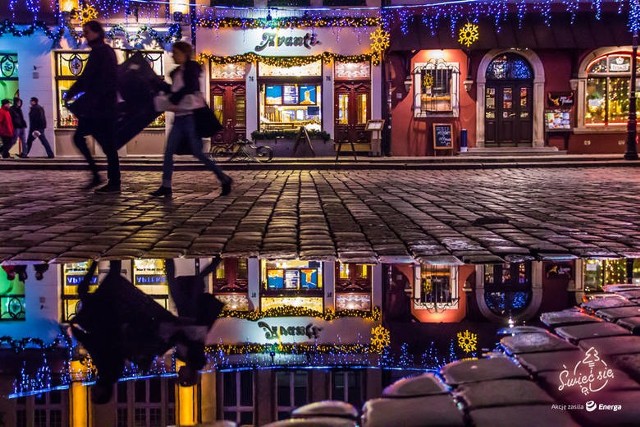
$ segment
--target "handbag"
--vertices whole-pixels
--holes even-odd
[[[224,129],[223,127],[213,112],[205,102],[205,107],[198,108],[193,111],[194,120],[196,125],[196,131],[199,137],[204,138],[211,137]]]

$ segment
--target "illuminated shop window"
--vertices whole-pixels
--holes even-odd
[[[584,286],[585,292],[603,292],[603,285],[614,284],[627,283],[627,263],[626,259],[586,259],[583,263],[583,268]]]
[[[0,321],[13,321],[26,319],[25,304],[25,292],[26,266],[20,265],[21,266],[7,265],[0,268]]]
[[[424,117],[437,115],[458,117],[458,108],[459,67],[458,63],[448,62],[441,59],[433,59],[425,63],[416,63],[413,71],[414,79],[414,117]]]
[[[445,265],[434,265],[420,264],[420,281],[419,286],[416,290],[414,303],[418,306],[429,308],[458,309],[457,267]]]
[[[9,99],[11,100],[19,95],[18,84],[18,59],[17,54],[11,53],[0,53],[0,99]]]
[[[589,64],[586,69],[587,77],[582,97],[584,104],[584,126],[605,126],[611,124],[626,124],[628,119],[631,71],[631,53],[613,53],[598,57]],[[638,109],[640,109],[640,98],[636,100]],[[640,64],[637,69],[640,70]]]
[[[252,370],[240,370],[233,372],[225,372],[221,374],[221,385],[222,395],[220,397],[223,419],[235,422],[239,425],[254,425],[254,375]]]
[[[640,285],[640,259],[633,259],[632,262],[632,283],[636,285]]]
[[[117,427],[142,426],[147,427],[171,425],[175,425],[175,394],[176,384],[174,378],[162,377],[152,377],[152,378],[118,382],[116,386],[116,394],[115,398],[116,404]]]
[[[364,371],[360,370],[343,370],[339,371],[331,371],[331,394],[330,399],[347,402],[358,408],[362,407],[365,400],[365,391],[366,389],[364,381],[365,378]]]
[[[71,321],[76,314],[80,307],[80,302],[78,292],[78,287],[82,281],[88,270],[90,263],[89,261],[75,263],[67,263],[62,265],[62,293],[61,297],[62,305],[62,317],[61,322],[65,323]],[[91,280],[89,292],[94,292],[98,284],[98,272],[97,268],[95,273]]]
[[[290,414],[293,409],[304,405],[309,402],[309,376],[307,371],[276,371],[275,377],[276,413],[276,419],[281,420],[290,418]]]
[[[336,262],[336,271],[335,275],[336,279],[335,287],[336,309],[338,311],[348,309],[367,310],[371,310],[372,269],[372,265],[368,264],[355,264]]]
[[[303,126],[309,131],[320,131],[322,127],[322,95],[321,90],[322,62],[318,61],[308,65],[291,67],[277,67],[260,63],[258,67],[259,83],[259,99],[260,131],[273,131],[296,130]]]
[[[165,264],[163,259],[137,259],[133,261],[133,284],[146,294],[152,297],[158,303],[165,308],[168,308],[168,285],[166,277]]]
[[[532,292],[531,289],[531,262],[524,262],[522,263],[509,263],[484,266],[484,285],[485,289],[484,296],[487,307],[495,314],[502,317],[508,317],[517,315],[523,312],[528,306],[531,301]]]
[[[323,276],[322,263],[317,261],[299,261],[295,260],[279,261],[269,261],[261,260],[261,267],[262,292],[261,299],[261,311],[282,306],[302,307],[323,312]]]
[[[64,96],[82,73],[87,63],[89,53],[86,51],[78,51],[60,52],[55,52],[55,71],[57,114],[57,128],[64,128],[75,127],[77,124],[77,119],[72,114],[64,105]]]
[[[164,80],[165,75],[164,62],[164,51],[147,51],[143,50],[139,51],[132,51],[128,50],[125,55],[127,59],[137,52],[141,53],[142,55],[147,61],[156,74]],[[150,128],[164,128],[165,124],[165,113],[161,113],[152,123],[147,126]]]
[[[234,310],[245,311],[249,310],[249,301],[247,296],[248,286],[248,260],[245,258],[225,258],[219,264],[215,272],[213,280],[213,287],[214,293],[225,305],[225,309],[230,310]]]
[[[334,74],[335,80],[370,80],[371,66],[370,62],[345,62],[335,61],[335,67]]]

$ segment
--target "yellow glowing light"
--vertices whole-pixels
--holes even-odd
[[[390,345],[390,331],[382,325],[378,325],[371,329],[371,350],[374,352],[381,353],[384,348]]]
[[[467,23],[462,27],[460,28],[458,42],[464,46],[469,47],[479,39],[479,28],[477,24]]]
[[[390,33],[386,31],[381,28],[377,28],[375,31],[370,34],[371,47],[370,47],[373,54],[372,60],[373,65],[378,65],[382,59],[384,53],[390,45]]]
[[[61,0],[59,6],[60,12],[70,12],[78,8],[78,0]]]
[[[176,410],[179,426],[193,426],[197,424],[197,399],[196,392],[197,394],[196,386],[183,387],[176,384],[177,392]],[[176,371],[185,364],[178,360],[176,363]]]
[[[97,19],[98,15],[98,11],[91,5],[84,5],[83,7],[76,9],[73,15],[73,19],[80,20],[83,24],[85,23]]]
[[[70,427],[84,427],[92,424],[91,420],[89,400],[89,388],[81,383],[73,381],[70,386],[69,395],[70,414],[72,413]],[[81,361],[71,361],[70,372],[84,372],[88,369],[87,365],[83,365]]]
[[[185,15],[189,13],[189,2],[186,0],[171,0],[170,3],[170,13],[172,14],[176,12],[179,12]]]
[[[477,350],[477,341],[478,337],[477,334],[473,333],[466,329],[465,331],[457,333],[457,339],[458,345],[461,349],[467,353],[469,353]]]

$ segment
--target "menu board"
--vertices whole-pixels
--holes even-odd
[[[278,105],[282,104],[282,85],[266,85],[266,96],[265,103],[268,105]]]
[[[452,124],[437,123],[433,125],[433,135],[434,149],[438,150],[441,149],[453,149],[453,128]]]
[[[570,130],[571,128],[570,111],[566,110],[554,109],[556,110],[545,110],[545,126],[546,130],[550,131],[565,130]]]

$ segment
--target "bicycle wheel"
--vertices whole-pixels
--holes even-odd
[[[272,160],[273,154],[272,150],[270,147],[266,146],[261,146],[256,148],[256,159],[260,162],[269,162]]]

